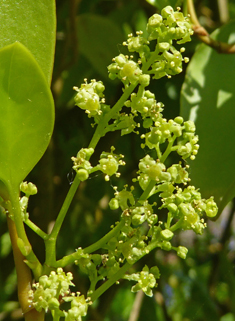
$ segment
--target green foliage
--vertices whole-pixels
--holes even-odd
[[[0,45],[0,49],[17,41],[20,42],[31,51],[41,68],[49,84],[51,80],[54,58],[55,36],[56,17],[55,16],[55,2],[50,0],[40,1],[35,5],[35,3],[29,0],[23,1],[18,1],[11,0],[7,1],[1,1],[0,6],[0,18],[1,24]]]
[[[54,122],[54,111],[53,100],[46,80],[40,68],[31,53],[20,43],[7,46],[0,50],[0,68],[1,100],[0,111],[1,115],[0,124],[1,147],[0,154],[1,163],[0,172],[0,178],[9,191],[19,185],[25,178],[43,155],[50,141]]]
[[[48,321],[50,311],[54,320],[76,321],[80,319],[114,321],[138,320],[181,321],[195,320],[232,321],[234,313],[234,275],[233,270],[234,246],[230,231],[233,214],[224,212],[220,220],[212,224],[208,219],[216,215],[217,207],[211,195],[215,194],[218,202],[222,190],[217,180],[218,190],[212,189],[210,194],[200,183],[208,174],[199,166],[200,181],[195,180],[199,148],[210,129],[208,118],[214,118],[214,109],[197,118],[200,135],[185,110],[184,117],[179,116],[179,94],[183,76],[171,77],[183,71],[187,57],[183,58],[184,50],[190,57],[196,44],[180,46],[192,36],[191,21],[175,10],[183,1],[149,1],[145,3],[133,0],[107,1],[57,1],[58,30],[55,69],[52,86],[57,112],[54,136],[49,149],[27,178],[25,177],[38,161],[49,142],[41,125],[45,124],[51,136],[53,124],[53,104],[48,84],[51,77],[51,64],[53,60],[54,18],[53,3],[43,0],[36,6],[43,15],[36,15],[35,4],[15,3],[15,8],[1,4],[4,20],[3,36],[7,35],[9,43],[4,43],[1,52],[16,52],[14,70],[8,67],[11,81],[1,109],[2,119],[9,119],[9,131],[5,121],[0,122],[5,149],[0,154],[0,190],[4,200],[0,198],[0,312],[0,319],[11,320],[18,306],[15,295],[16,277],[11,260],[10,239],[6,231],[6,217],[18,232],[17,249],[24,255],[20,271],[29,266],[33,271],[35,282],[28,279],[17,270],[19,295],[24,294],[24,304],[20,301],[26,320],[42,320],[44,310]],[[214,53],[203,49],[200,58],[192,57],[199,65],[187,73],[195,80],[203,78],[208,63],[211,78],[215,79],[212,65],[220,63],[220,56],[210,60]],[[29,105],[7,100],[12,91],[26,101],[32,94],[44,93],[44,101],[34,98],[34,109]],[[219,85],[200,83],[205,112],[210,102],[203,90],[205,85],[212,102]],[[233,135],[225,125],[217,138],[216,146],[227,145],[226,131]],[[224,91],[219,94],[219,105],[224,106],[233,98]],[[17,157],[6,163],[1,162],[11,151],[17,151]],[[79,108],[72,108],[73,85],[76,91],[75,102]],[[209,148],[210,156],[205,160],[209,164],[214,163],[210,157],[215,157]],[[224,205],[234,192],[227,188],[229,198],[224,197]],[[200,4],[205,13],[207,2],[201,1]],[[30,114],[30,125],[23,127],[27,118]],[[201,127],[201,121],[207,118],[206,126]],[[25,278],[27,290],[21,291]],[[25,178],[37,184],[21,182]],[[28,316],[28,311],[36,313],[35,317]],[[34,30],[40,24],[39,35]],[[217,164],[219,173],[223,161]],[[191,86],[186,78],[185,82],[190,90]],[[160,14],[158,10],[168,5]],[[183,110],[187,104],[183,98]],[[11,192],[7,196],[6,185]],[[234,115],[231,107],[228,114]],[[190,182],[191,171],[194,178]],[[21,18],[15,19],[20,12]],[[228,60],[233,64],[231,55]],[[197,238],[195,234],[204,234]],[[41,46],[41,38],[45,46]]]
[[[233,160],[235,156],[234,143],[235,145],[234,126],[235,113],[234,104],[234,87],[235,87],[233,67],[235,63],[235,59],[234,55],[222,55],[218,53],[204,44],[198,48],[189,65],[182,91],[182,96],[181,113],[184,118],[193,120],[196,124],[197,132],[200,138],[200,152],[194,163],[190,161],[192,182],[199,187],[201,192],[204,197],[214,196],[219,208],[219,213],[221,213],[225,206],[235,195],[235,179],[234,164]],[[218,40],[231,43],[234,41],[234,29],[235,23],[231,22],[225,26],[215,31],[213,37]]]

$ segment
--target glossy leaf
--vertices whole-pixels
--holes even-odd
[[[0,94],[1,98],[0,103],[0,180],[7,186],[8,190],[20,184],[25,178],[42,156],[48,145],[52,134],[54,122],[54,108],[52,96],[44,74],[31,53],[20,43],[7,46],[0,50]],[[1,190],[3,190],[2,184],[0,184]]]
[[[190,119],[195,121],[200,145],[199,153],[194,161],[190,162],[192,183],[199,187],[204,197],[214,196],[221,212],[224,207],[235,195],[235,172],[234,168],[235,150],[235,131],[234,127],[235,113],[235,55],[221,54],[218,53],[206,45],[201,45],[193,57],[188,67],[184,84],[183,83],[182,96],[181,115],[186,119]],[[232,43],[235,39],[235,21],[214,32],[213,37],[221,41]]]
[[[16,0],[0,1],[0,23],[1,27],[0,40],[0,48],[18,41],[25,45],[30,50],[41,67],[47,79],[48,83],[50,83],[52,74],[54,58],[56,22],[55,9],[55,0],[46,0],[36,1],[26,0],[22,1]]]
[[[96,71],[103,76],[108,77],[107,66],[112,63],[112,58],[119,54],[118,46],[122,47],[122,43],[124,39],[122,33],[116,24],[109,19],[98,15],[90,14],[86,14],[78,16],[78,37],[79,49],[82,54],[86,57]]]

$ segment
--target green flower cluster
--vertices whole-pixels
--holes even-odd
[[[182,13],[178,11],[174,11],[172,7],[168,6],[162,10],[161,15],[156,14],[149,18],[147,26],[148,37],[146,39],[141,31],[136,32],[136,36],[130,34],[127,41],[122,44],[128,48],[130,53],[136,53],[139,57],[137,58],[133,55],[126,55],[120,54],[113,59],[113,63],[108,66],[109,77],[113,80],[117,78],[121,80],[127,89],[130,85],[135,86],[139,84],[142,92],[137,94],[138,102],[137,100],[138,107],[134,107],[133,112],[136,108],[140,113],[146,114],[144,118],[149,114],[156,114],[161,107],[161,103],[157,107],[153,93],[142,90],[150,84],[150,74],[156,79],[177,74],[182,71],[182,61],[188,62],[188,58],[182,58],[182,54],[185,50],[183,46],[179,51],[173,45],[173,40],[180,44],[190,41],[190,37],[193,33],[191,26],[187,18],[184,17]],[[94,117],[96,124],[100,122],[105,114],[110,110],[109,106],[105,105],[104,92],[105,87],[101,81],[92,80],[89,84],[86,78],[80,88],[74,87],[77,92],[75,99],[75,104],[88,113],[89,117]],[[125,102],[132,107],[136,100],[136,94],[132,94],[131,98],[131,102]],[[155,48],[152,52],[150,48],[150,42],[155,42]],[[125,131],[127,133],[133,131],[133,128]]]
[[[21,214],[22,220],[25,222],[29,217],[29,215],[27,211],[28,204],[29,198],[32,194],[33,195],[37,194],[37,188],[33,183],[29,182],[30,183],[24,182],[23,181],[20,185],[20,191],[24,193],[25,195],[20,198],[20,202]]]
[[[165,76],[170,77],[182,71],[182,62],[188,62],[188,58],[182,58],[185,48],[175,49],[174,42],[181,44],[189,41],[193,32],[188,21],[179,10],[175,11],[169,6],[161,10],[161,15],[155,14],[149,20],[147,26],[148,38],[143,37],[143,31],[138,31],[134,37],[131,33],[127,41],[122,44],[128,48],[130,55],[119,54],[108,67],[109,77],[113,79],[119,79],[124,85],[122,98],[111,108],[104,104],[104,87],[102,83],[94,80],[89,84],[85,81],[80,88],[75,88],[77,92],[75,99],[76,104],[87,112],[89,116],[93,116],[98,125],[90,146],[95,147],[98,140],[107,133],[116,130],[121,130],[121,136],[133,132],[140,134],[136,129],[143,126],[145,133],[140,136],[144,141],[141,147],[151,149],[151,156],[148,154],[139,161],[139,169],[131,187],[126,186],[120,191],[114,186],[114,197],[109,201],[110,210],[122,210],[120,222],[106,235],[93,246],[89,246],[86,250],[79,248],[74,256],[77,264],[82,271],[88,275],[91,283],[90,294],[95,296],[97,282],[106,279],[118,281],[120,269],[133,264],[154,249],[159,248],[166,251],[174,250],[179,258],[186,259],[188,250],[185,246],[171,244],[176,230],[193,230],[196,234],[201,234],[206,225],[202,216],[214,217],[217,213],[217,206],[212,197],[206,200],[202,198],[200,193],[195,187],[188,185],[190,181],[188,170],[189,166],[184,164],[187,158],[194,159],[198,152],[199,146],[194,123],[179,116],[169,120],[165,119],[162,114],[164,105],[156,100],[155,95],[145,88],[150,84],[151,77],[157,79]],[[72,158],[77,175],[82,181],[88,178],[90,174],[98,170],[104,173],[106,182],[113,175],[120,176],[118,170],[120,165],[125,165],[122,155],[115,155],[113,146],[110,153],[103,152],[97,165],[93,167],[89,161],[94,148],[80,149],[76,157]],[[133,293],[142,289],[150,297],[153,293],[153,288],[157,286],[156,280],[160,275],[157,266],[149,269],[146,265],[141,272],[121,276],[126,279],[137,282],[132,288]],[[167,159],[172,152],[182,159],[176,164],[168,165]],[[164,222],[160,221],[158,213],[163,208],[166,213]],[[135,122],[136,117],[142,120],[142,124]],[[121,109],[127,107],[128,112]],[[102,254],[98,254],[96,250],[100,250]],[[96,254],[91,254],[93,248]],[[157,205],[160,197],[161,204]]]
[[[74,163],[73,169],[76,171],[78,176],[81,181],[88,179],[90,171],[92,170],[92,166],[89,160],[91,156],[94,152],[94,149],[92,148],[82,148],[77,154],[77,156],[71,158]]]
[[[193,186],[189,186],[183,189],[179,188],[176,188],[176,193],[172,193],[170,196],[163,198],[163,203],[162,208],[167,208],[169,212],[170,222],[175,218],[179,220],[176,224],[171,227],[172,232],[177,228],[180,228],[184,230],[192,229],[198,234],[202,234],[203,230],[206,226],[204,222],[203,216],[204,212],[208,217],[213,217],[217,214],[218,208],[212,197],[206,200],[201,198],[201,193]]]
[[[167,195],[172,192],[174,188],[172,184],[182,184],[186,185],[190,179],[189,179],[187,170],[186,166],[185,168],[180,164],[175,164],[170,167],[166,169],[166,166],[162,163],[161,163],[159,159],[155,160],[147,154],[141,161],[140,159],[138,175],[137,179],[141,188],[145,191],[149,185],[151,181],[155,181],[157,183],[163,183],[160,185],[155,185],[152,190],[151,194],[158,192],[165,192],[160,195],[162,196]]]
[[[102,103],[106,102],[103,100],[104,95],[103,92],[105,88],[102,82],[101,81],[97,81],[93,79],[88,85],[87,80],[88,79],[84,79],[85,83],[82,84],[80,88],[76,87],[73,89],[77,91],[77,93],[75,97],[75,101],[76,105],[85,110],[87,114],[93,116],[101,113],[101,103]]]
[[[78,292],[76,294],[70,292],[69,288],[74,285],[72,282],[73,278],[72,273],[68,272],[66,275],[62,268],[58,268],[56,272],[52,271],[49,276],[45,275],[41,276],[38,282],[32,285],[33,290],[30,290],[29,295],[29,303],[33,305],[36,310],[40,312],[44,309],[46,311],[51,310],[53,314],[59,317],[64,316],[66,321],[80,321],[82,316],[85,316],[87,312],[88,304],[83,295]],[[71,302],[71,308],[67,311],[61,310],[60,306],[62,302]]]
[[[76,157],[72,157],[72,159],[74,163],[73,169],[77,172],[78,178],[82,181],[88,179],[90,173],[94,173],[96,171],[100,171],[104,173],[105,175],[105,180],[109,182],[110,176],[111,176],[115,174],[116,178],[120,176],[120,173],[118,171],[119,166],[125,166],[125,162],[121,159],[125,156],[121,155],[117,155],[112,152],[116,149],[112,145],[111,149],[111,153],[103,152],[100,157],[99,163],[97,166],[93,167],[89,161],[89,159],[95,150],[91,148],[86,149],[82,149],[78,152]]]
[[[126,275],[125,278],[131,281],[137,281],[136,285],[133,286],[131,290],[133,292],[137,292],[141,289],[146,295],[151,297],[153,294],[152,288],[153,288],[157,286],[156,279],[160,278],[160,274],[159,270],[157,266],[152,267],[149,271],[149,269],[147,265],[145,265],[141,272],[137,273],[134,273],[130,275]]]

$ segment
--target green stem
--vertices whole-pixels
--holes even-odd
[[[12,187],[9,194],[10,194],[11,210],[14,220],[15,223],[18,236],[18,237],[22,239],[25,245],[26,246],[30,246],[25,230],[23,221],[21,216],[21,212],[19,200],[19,189],[16,187]]]
[[[25,222],[25,224],[29,227],[38,235],[43,239],[45,240],[46,238],[47,240],[48,234],[44,232],[35,224],[29,219],[28,218]]]
[[[85,253],[89,253],[87,254],[94,252],[99,249],[103,247],[110,239],[117,235],[122,228],[125,224],[125,220],[121,220],[112,230],[99,240],[93,244],[87,247],[82,251]],[[57,267],[63,267],[69,264],[71,264],[73,263],[79,258],[77,252],[75,252],[71,254],[64,257],[60,260],[58,260],[54,266]]]
[[[131,84],[131,85],[125,89],[122,95],[115,105],[112,108],[104,117],[100,122],[97,127],[97,128],[89,145],[89,148],[95,148],[100,138],[103,136],[105,128],[108,124],[111,119],[121,110],[124,105],[124,104],[131,94],[135,88],[138,84],[139,83]]]
[[[51,233],[47,237],[45,241],[46,253],[46,257],[45,264],[51,267],[55,265],[56,259],[56,249],[55,251],[56,245],[56,240],[58,236],[61,227],[68,210],[71,203],[75,194],[80,183],[80,181],[77,175],[76,175],[74,180],[71,186],[64,202],[57,218],[54,226]]]
[[[169,211],[168,213],[166,225],[166,228],[169,229],[170,227],[170,226],[172,219],[172,215]]]
[[[155,50],[155,51],[151,53],[151,56],[148,61],[145,62],[142,67],[142,71],[143,73],[147,73],[148,70],[150,66],[154,63],[158,56],[159,52],[160,51]]]
[[[151,180],[148,185],[147,187],[140,197],[137,203],[137,206],[139,202],[140,204],[140,201],[145,201],[148,197],[150,193],[156,184],[156,181],[152,180]]]
[[[21,215],[21,211],[19,199],[19,188],[17,187],[11,187],[9,194],[10,195],[11,209],[11,213],[13,216],[17,234],[17,238],[21,239],[21,251],[26,252],[25,257],[27,260],[27,264],[29,265],[33,272],[36,279],[38,279],[39,278],[41,274],[42,268],[41,264],[36,256],[33,251],[30,243],[26,234],[24,224]]]
[[[176,138],[175,134],[170,140],[169,138],[169,143],[165,151],[160,159],[160,160],[163,164],[171,152],[172,151],[172,147]]]
[[[56,266],[56,252],[55,250],[57,237],[69,207],[75,194],[80,183],[77,174],[73,182],[60,211],[52,231],[45,241],[46,251],[46,259],[45,264],[49,266]],[[88,148],[95,148],[99,141],[102,136],[103,136],[104,130],[108,123],[113,117],[123,106],[125,102],[138,84],[138,83],[130,85],[128,88],[126,88],[123,94],[107,115],[106,115],[98,125],[91,141]]]
[[[160,148],[159,144],[160,145],[158,142],[155,148],[157,153],[158,159],[161,159],[162,155]]]
[[[109,279],[96,290],[91,296],[91,301],[93,302],[99,297],[110,287],[120,279],[122,278],[124,274],[128,271],[128,269],[140,259],[148,253],[154,249],[159,246],[159,241],[154,241],[147,246],[146,249],[145,253],[144,253],[140,256],[138,258],[133,264],[127,263],[126,263]]]
[[[122,277],[132,265],[128,263],[125,263],[113,276],[104,283],[92,294],[91,295],[91,301],[93,302],[97,299],[110,287],[120,279],[122,278]]]
[[[181,219],[169,228],[172,232],[173,232],[182,227],[182,222],[183,224],[184,217],[181,218]]]
[[[56,252],[55,250],[57,237],[63,222],[73,198],[79,185],[80,181],[76,175],[75,179],[69,191],[63,204],[51,233],[47,237],[45,241],[46,251],[46,260],[45,264],[49,266],[54,266],[56,263]],[[114,116],[116,114],[121,110],[125,102],[129,97],[135,88],[138,84],[137,82],[134,84],[132,84],[127,87],[120,98],[107,115],[105,115],[98,125],[90,143],[88,147],[96,149],[95,148],[99,141],[102,136],[104,135],[105,129],[109,122]],[[149,60],[144,64],[142,69],[145,73],[151,65],[155,60],[158,53],[154,52],[151,56]]]
[[[124,227],[125,223],[125,221],[123,218],[112,230],[99,240],[93,244],[89,246],[84,249],[84,253],[91,253],[101,248],[112,238],[118,234],[120,230]]]

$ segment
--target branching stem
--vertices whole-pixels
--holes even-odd
[[[191,22],[192,22],[195,35],[204,43],[216,50],[218,53],[233,54],[235,53],[235,44],[230,44],[218,41],[210,37],[210,36],[203,26],[201,26],[200,22],[199,22],[196,14],[194,5],[193,0],[187,0],[187,4],[188,12],[190,15]]]

